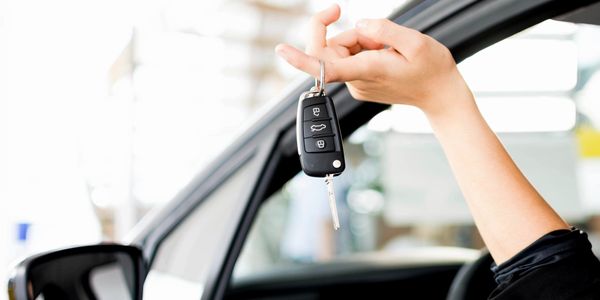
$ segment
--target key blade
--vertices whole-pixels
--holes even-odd
[[[332,216],[334,230],[338,230],[340,227],[338,212],[337,210],[335,194],[333,184],[333,175],[328,173],[325,177],[325,181],[327,186],[328,194],[328,199]]]

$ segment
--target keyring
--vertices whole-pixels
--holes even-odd
[[[321,93],[325,92],[324,91],[325,73],[325,65],[323,61],[321,60],[319,60],[320,68],[320,74],[319,78],[316,78],[315,76],[315,87],[316,87],[318,92]]]

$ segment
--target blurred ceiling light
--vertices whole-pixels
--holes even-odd
[[[477,102],[480,110],[490,125],[492,129],[498,132],[554,132],[567,131],[573,129],[576,123],[576,107],[573,101],[568,98],[552,97],[492,97],[486,98],[480,97]]]
[[[526,30],[521,33],[517,34],[517,37],[538,36],[543,35],[550,36],[556,38],[561,36],[567,38],[576,33],[578,25],[571,23],[553,20],[546,20],[537,25],[530,28]]]
[[[575,43],[570,40],[530,39],[507,39],[481,51],[459,64],[459,68],[465,79],[474,92],[517,92],[521,91],[544,92],[565,92],[574,88],[577,81],[577,48]]]
[[[598,38],[600,35],[600,26],[581,24],[579,24],[577,32],[574,39],[577,43],[579,47],[578,57],[579,67],[583,69],[590,68],[597,69],[597,64],[600,60],[600,43],[598,43]]]
[[[548,132],[567,131],[573,129],[576,123],[576,107],[571,99],[557,97],[480,97],[477,102],[478,106],[484,117],[494,131],[499,132]],[[398,132],[407,133],[432,133],[432,129],[422,111],[414,107],[406,105],[394,105],[391,109],[380,113],[368,123],[368,129],[379,132],[383,132],[392,129]]]

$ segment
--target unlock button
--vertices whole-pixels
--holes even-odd
[[[304,141],[306,152],[327,152],[334,151],[335,149],[333,137],[320,137],[318,138],[308,138],[304,140]]]

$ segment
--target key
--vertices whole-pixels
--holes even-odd
[[[325,177],[325,181],[327,186],[328,194],[328,199],[332,215],[333,225],[334,229],[337,230],[340,228],[339,218],[336,205],[336,201],[335,196],[333,184],[333,175],[328,173]]]
[[[296,125],[298,151],[302,168],[305,173],[309,176],[316,177],[325,177],[325,181],[327,185],[329,204],[331,209],[334,228],[336,230],[340,228],[333,185],[333,177],[342,173],[345,168],[345,163],[343,150],[341,133],[333,101],[330,97],[326,95],[324,88],[324,76],[325,72],[323,62],[320,62],[321,67],[320,78],[315,78],[315,86],[300,96],[298,107]]]

